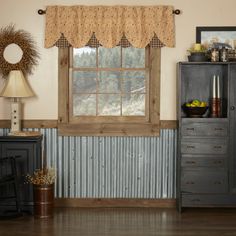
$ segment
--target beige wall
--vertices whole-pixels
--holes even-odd
[[[117,1],[111,0],[103,0],[99,1],[91,0],[36,0],[0,0],[0,27],[4,27],[11,23],[15,24],[16,29],[23,29],[31,33],[37,43],[39,51],[41,55],[40,63],[36,68],[33,74],[28,79],[37,96],[33,98],[25,99],[24,114],[24,119],[57,119],[57,48],[44,49],[44,29],[45,17],[37,14],[37,10],[41,8],[45,10],[45,6],[58,4],[63,5],[83,4],[92,5],[161,5],[172,5],[176,8],[181,9],[182,14],[175,17],[176,21],[176,48],[163,48],[162,53],[161,80],[161,120],[172,120],[176,118],[176,113],[175,109],[176,101],[176,62],[186,60],[186,51],[195,40],[195,30],[196,26],[236,26],[236,0],[228,0],[224,1],[220,0],[150,0],[143,1],[139,0],[121,0]],[[0,119],[6,119],[10,117],[9,100],[5,98],[0,98]],[[3,85],[3,79],[0,78],[0,90]]]

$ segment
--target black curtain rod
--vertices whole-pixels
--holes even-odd
[[[39,9],[38,12],[39,15],[43,15],[46,14],[46,10]],[[173,10],[173,14],[178,15],[182,12],[178,9],[175,10]]]

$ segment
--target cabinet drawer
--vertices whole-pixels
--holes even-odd
[[[236,203],[236,195],[222,194],[182,194],[182,206],[185,207],[204,206],[214,206],[235,205]]]
[[[215,168],[219,167],[222,168],[226,167],[226,157],[222,156],[210,155],[205,156],[203,155],[182,155],[181,160],[181,166],[184,167],[211,167]]]
[[[223,171],[201,171],[187,170],[189,171],[184,170],[183,172],[182,170],[181,181],[181,188],[182,192],[195,193],[222,193],[227,192],[228,186],[227,173]]]
[[[220,137],[227,136],[228,134],[228,125],[227,123],[219,122],[212,123],[196,122],[183,122],[181,129],[181,132],[182,136],[209,136]]]
[[[227,139],[195,139],[187,138],[189,139],[183,138],[181,142],[181,153],[184,154],[217,154],[221,155],[223,154],[227,154]]]

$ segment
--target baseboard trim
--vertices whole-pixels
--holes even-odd
[[[110,207],[125,207],[123,208],[132,207],[136,207],[145,208],[149,207],[164,208],[175,208],[176,206],[176,199],[126,199],[98,198],[56,198],[54,202],[55,207],[82,207],[86,208],[93,207],[105,207],[103,208]]]

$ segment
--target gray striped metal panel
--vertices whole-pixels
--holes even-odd
[[[160,137],[70,137],[58,136],[57,129],[27,129],[32,130],[39,131],[44,135],[44,139],[47,161],[48,166],[53,166],[57,168],[56,197],[75,198],[145,198],[149,199],[166,198],[175,198],[176,194],[175,184],[176,178],[176,150],[177,130],[168,129],[163,129],[160,133]],[[0,129],[0,135],[7,135],[9,129]]]

